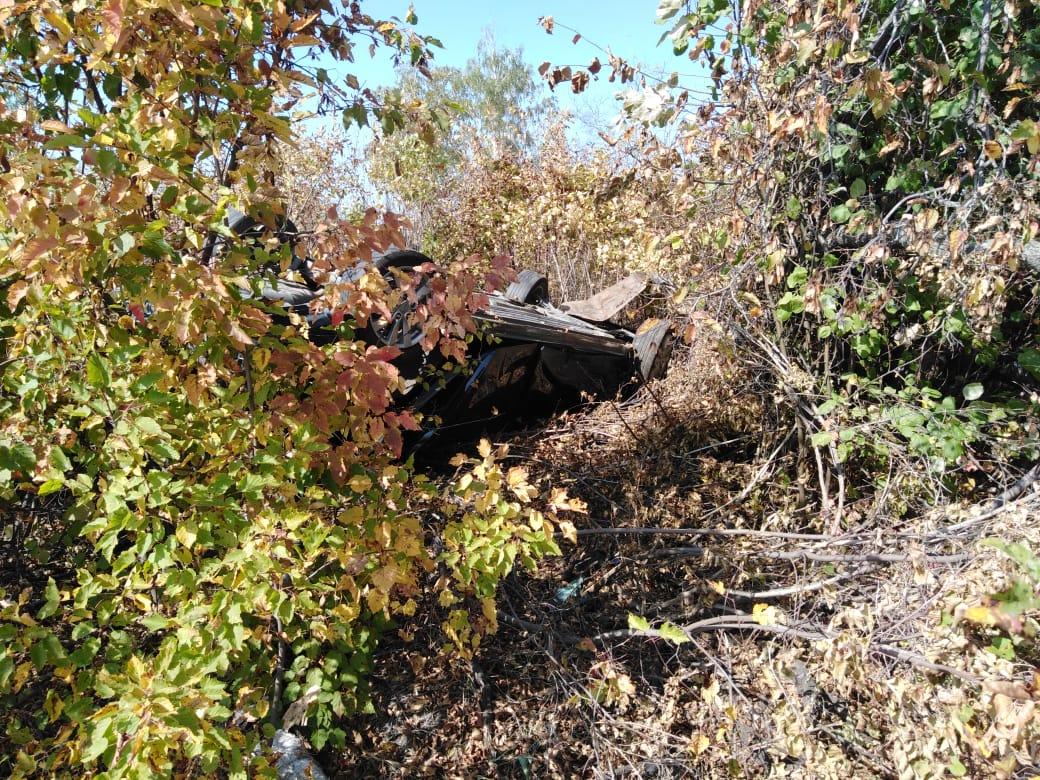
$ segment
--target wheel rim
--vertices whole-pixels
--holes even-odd
[[[420,283],[416,291],[416,300],[414,304],[406,297],[393,309],[389,320],[377,315],[373,315],[371,323],[373,333],[383,345],[396,347],[403,349],[413,346],[421,340],[423,333],[422,324],[415,322],[409,324],[409,316],[416,306],[420,305],[430,292],[428,281],[424,274],[420,279]],[[390,273],[389,282],[392,288],[397,288],[397,281],[394,275]],[[413,272],[411,267],[399,266],[398,270],[408,273]]]

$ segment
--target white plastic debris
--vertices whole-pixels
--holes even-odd
[[[286,730],[277,730],[274,735],[272,742],[273,751],[279,756],[276,762],[275,766],[279,780],[328,780],[328,776],[324,772],[307,749],[305,741],[300,737]]]

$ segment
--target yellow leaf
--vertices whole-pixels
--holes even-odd
[[[705,752],[711,743],[710,739],[702,733],[699,733],[691,739],[690,746],[690,750],[697,756],[698,756]]]
[[[486,597],[481,600],[482,613],[491,625],[497,625],[497,606],[494,598]]]
[[[441,591],[438,597],[439,606],[446,607],[453,605],[457,600],[454,594],[451,590],[446,589]]]
[[[552,490],[550,501],[550,509],[558,511],[570,511],[584,514],[587,510],[587,505],[581,499],[568,497],[566,490],[561,488],[557,488]]]
[[[271,350],[264,348],[259,348],[252,351],[252,361],[255,369],[262,370],[268,365],[271,357]]]
[[[971,622],[983,625],[994,625],[996,621],[991,609],[985,606],[975,606],[966,610],[964,614],[964,618]]]
[[[483,458],[488,458],[491,454],[492,449],[489,440],[485,439],[481,439],[479,443],[477,448],[479,455]]]
[[[197,527],[194,521],[190,520],[183,520],[177,524],[175,535],[178,541],[185,547],[190,549],[195,543],[197,536]]]
[[[997,141],[986,141],[984,145],[984,151],[987,157],[993,160],[999,160],[1003,155],[1003,147]]]
[[[233,320],[229,320],[228,324],[230,337],[238,346],[243,347],[252,346],[253,342],[250,336]]]
[[[719,702],[718,694],[720,689],[720,685],[717,678],[713,677],[709,684],[701,688],[701,696],[705,703],[709,705],[713,705]]]
[[[48,716],[51,722],[55,721],[60,715],[64,707],[64,702],[53,689],[48,691],[44,701],[44,709]]]
[[[143,681],[146,674],[146,668],[139,656],[133,655],[130,659],[127,666],[127,671],[130,679],[138,682]]]
[[[514,489],[526,485],[528,474],[526,470],[520,467],[514,467],[509,469],[506,475],[506,481],[510,488]]]
[[[558,521],[558,527],[563,537],[575,545],[577,542],[577,534],[576,527],[571,523],[567,521]]]
[[[48,9],[43,12],[44,17],[55,27],[57,32],[64,38],[68,38],[72,36],[72,28],[64,14],[52,9]]]
[[[776,623],[777,611],[775,607],[762,603],[758,603],[753,606],[752,615],[755,622],[760,625],[771,625]]]
[[[50,119],[52,120],[46,120],[40,123],[41,128],[50,132],[66,134],[72,133],[74,131],[62,121]]]
[[[893,152],[902,146],[902,142],[899,138],[886,144],[879,150],[878,155],[879,157],[883,157]]]
[[[17,666],[14,675],[12,687],[12,693],[18,693],[24,685],[28,678],[29,674],[33,667],[30,662],[25,662]]]
[[[368,607],[371,612],[382,612],[386,607],[388,603],[388,597],[385,591],[377,589],[370,589],[366,595],[366,600]]]
[[[360,507],[354,506],[345,510],[340,514],[339,519],[340,523],[344,525],[353,526],[359,525],[364,519],[364,510]]]
[[[370,489],[372,485],[370,477],[364,474],[359,474],[352,476],[348,483],[349,487],[356,493],[362,493]]]

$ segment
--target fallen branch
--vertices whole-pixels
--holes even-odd
[[[898,563],[918,560],[928,563],[962,563],[972,556],[968,552],[952,554],[930,555],[926,554],[916,555],[897,553],[832,554],[818,552],[811,550],[799,550],[785,551],[763,550],[765,551],[749,552],[750,556],[781,560],[805,560],[826,563]]]
[[[724,615],[700,620],[682,627],[687,636],[706,631],[731,630],[742,630],[769,633],[801,639],[812,642],[834,640],[834,633],[815,627],[806,628],[772,623],[759,623],[753,615]],[[950,675],[974,685],[981,685],[981,678],[968,672],[946,665],[930,661],[923,655],[889,645],[871,643],[869,651],[907,663],[919,669]],[[653,630],[622,629],[601,633],[591,638],[595,643],[614,638],[642,636],[660,638],[659,632]]]
[[[734,589],[728,589],[721,595],[747,600],[760,601],[783,598],[814,592],[843,581],[855,578],[873,569],[869,566],[852,572],[838,575],[822,580],[796,585],[759,591],[746,591]],[[656,612],[673,607],[688,604],[691,597],[703,592],[703,588],[692,588],[683,591],[676,597],[655,606]]]
[[[825,542],[830,543],[855,543],[854,540],[843,542],[840,538],[825,534],[816,534],[789,532],[776,532],[753,529],[672,528],[658,527],[608,527],[600,528],[579,529],[577,533],[579,537],[584,536],[656,535],[665,536],[703,536],[732,537],[745,536],[767,538]]]

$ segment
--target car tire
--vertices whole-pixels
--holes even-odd
[[[633,341],[633,347],[640,378],[646,382],[663,377],[666,371],[673,345],[672,336],[672,325],[668,322],[661,322],[642,333],[637,333]]]
[[[428,256],[418,251],[412,250],[394,250],[379,257],[373,262],[374,267],[380,271],[384,272],[392,268],[409,268],[429,262],[434,262]]]
[[[509,285],[505,292],[505,297],[512,302],[520,304],[536,304],[549,302],[549,290],[547,277],[529,269],[524,269],[519,274],[516,280]]]
[[[397,330],[392,322],[381,325],[371,322],[368,329],[370,338],[374,337],[375,341],[386,346],[391,346],[406,351],[416,346],[419,340],[418,333],[413,329]],[[387,278],[392,280],[391,269],[407,270],[432,261],[427,255],[414,250],[395,250],[377,258],[372,265]],[[403,303],[395,313],[395,318],[407,316],[407,305]]]

